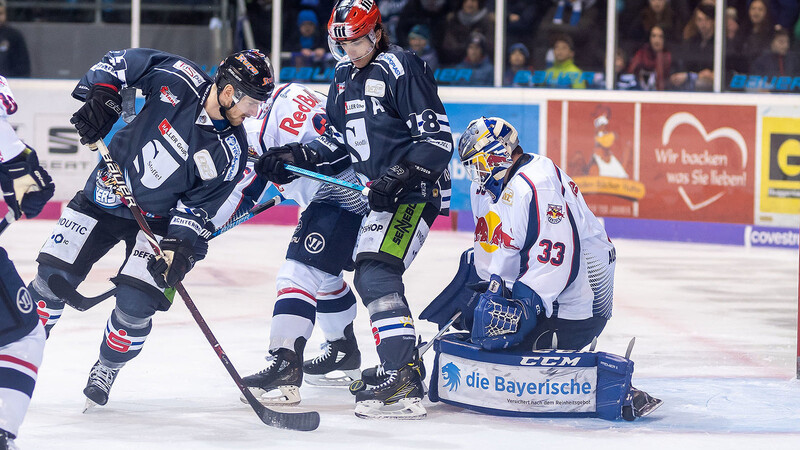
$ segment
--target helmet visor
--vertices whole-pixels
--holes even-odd
[[[376,32],[373,30],[366,35],[352,40],[335,40],[328,34],[328,42],[329,48],[332,54],[337,61],[341,61],[348,59],[354,62],[370,55],[376,44]]]
[[[267,101],[259,101],[249,96],[238,90],[235,90],[233,97],[233,105],[238,108],[246,117],[253,117],[257,119],[262,119],[266,116],[267,108]]]

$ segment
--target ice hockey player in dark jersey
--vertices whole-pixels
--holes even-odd
[[[44,330],[38,319],[35,306],[13,263],[4,249],[0,247],[0,450],[15,449],[14,441],[19,432],[19,428],[28,408],[37,378],[38,369],[42,361],[45,338]],[[0,105],[0,183],[8,210],[7,220],[21,219],[23,212],[27,219],[37,216],[54,193],[54,185],[50,176],[40,165],[35,151],[19,139],[6,117],[17,111],[17,105],[5,78],[0,75],[0,95],[3,101]]]
[[[203,73],[197,65],[181,57],[152,49],[130,49],[109,52],[82,77],[71,95],[85,102],[71,118],[84,145],[104,138],[121,114],[121,88],[140,88],[145,97],[145,103],[140,113],[126,126],[116,133],[108,146],[112,156],[122,169],[135,198],[160,242],[164,257],[154,258],[150,246],[108,179],[105,164],[101,161],[90,175],[83,191],[77,193],[64,210],[51,238],[46,241],[38,256],[38,273],[29,288],[49,335],[64,310],[64,302],[49,289],[47,281],[52,274],[59,274],[76,287],[84,280],[94,263],[120,241],[126,243],[126,258],[113,282],[117,285],[116,306],[107,323],[99,357],[91,371],[84,393],[88,398],[87,405],[105,404],[118,371],[139,353],[151,329],[151,318],[157,310],[168,310],[175,292],[171,289],[205,254],[207,244],[198,235],[233,190],[245,167],[247,143],[242,120],[260,113],[273,88],[272,68],[267,58],[257,50],[243,51],[230,56],[220,64],[215,81]]]
[[[284,183],[295,177],[282,166],[286,162],[328,174],[338,173],[351,165],[366,180],[372,180],[368,200],[371,211],[363,223],[357,246],[354,284],[369,313],[379,357],[386,376],[380,385],[357,393],[355,414],[360,417],[422,418],[427,414],[420,401],[424,395],[419,362],[414,356],[416,335],[411,312],[405,297],[402,276],[421,248],[437,215],[449,211],[450,181],[446,167],[452,156],[452,138],[448,121],[431,69],[415,55],[389,43],[374,0],[339,0],[328,23],[329,47],[339,61],[328,95],[327,110],[329,122],[325,134],[305,145],[292,144],[269,149],[259,160],[255,169],[273,182]]]

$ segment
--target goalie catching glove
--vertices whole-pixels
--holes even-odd
[[[292,165],[308,170],[315,171],[318,158],[317,153],[309,147],[299,143],[291,143],[278,147],[272,147],[259,158],[254,167],[257,174],[276,184],[287,184],[300,176],[284,168],[286,163]]]
[[[193,245],[185,240],[170,238],[164,238],[160,243],[162,254],[151,258],[147,264],[147,268],[156,283],[160,288],[164,289],[172,287],[183,279],[188,271],[193,267],[195,260]]]
[[[510,294],[506,288],[502,278],[497,275],[491,275],[487,289],[480,297],[475,310],[471,336],[472,342],[487,350],[496,350],[508,348],[518,344],[536,327],[537,317],[543,310],[543,305],[539,296],[528,287],[519,281],[515,283]]]
[[[55,187],[49,174],[40,165],[35,151],[28,147],[19,155],[6,163],[0,163],[0,183],[5,201],[9,209],[13,212],[15,220],[19,219],[24,212],[26,218],[33,218],[39,214],[49,199],[53,196]]]

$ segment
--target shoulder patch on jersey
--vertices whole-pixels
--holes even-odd
[[[205,82],[204,78],[190,65],[180,60],[176,61],[173,67],[179,70],[189,77],[189,78],[196,87],[198,87]]]
[[[514,205],[513,204],[514,192],[510,187],[508,187],[502,192],[501,197],[501,201],[506,204],[510,206]]]
[[[435,139],[428,137],[423,140],[424,141],[431,144],[450,152],[452,151],[453,144],[450,142],[443,140]]]
[[[166,118],[161,121],[158,127],[161,134],[170,145],[181,157],[185,162],[188,158],[188,145],[178,132],[172,126]]]
[[[391,53],[384,52],[377,57],[375,61],[381,61],[385,62],[396,79],[404,75],[405,71],[398,57]]]
[[[380,80],[368,79],[365,84],[365,95],[376,97],[383,97],[385,94],[385,89],[386,87],[384,82]]]
[[[232,181],[236,176],[238,170],[240,157],[241,157],[242,151],[238,141],[234,135],[228,135],[224,140],[228,146],[232,154],[227,171],[224,178],[224,181]]]
[[[203,149],[193,155],[196,166],[200,175],[203,180],[210,180],[215,178],[218,176],[216,168],[214,164],[213,159],[207,149]]]
[[[548,209],[546,213],[547,218],[550,223],[556,224],[560,223],[564,216],[563,209],[562,205],[548,204]]]
[[[337,94],[341,94],[345,89],[345,83],[343,82],[336,84],[337,88]]]
[[[160,89],[160,101],[170,104],[174,107],[180,102],[177,96],[173,94],[170,90],[168,86],[162,86]]]
[[[365,100],[353,100],[351,101],[345,101],[345,114],[348,115],[366,111]]]

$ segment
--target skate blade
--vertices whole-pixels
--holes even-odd
[[[376,400],[369,400],[356,403],[354,412],[357,417],[367,419],[386,419],[409,420],[417,420],[425,418],[427,414],[426,408],[422,405],[420,398],[404,398],[395,403],[388,405]]]
[[[268,391],[260,388],[250,387],[249,388],[251,392],[262,405],[267,406],[273,406],[278,405],[291,406],[299,404],[301,399],[298,386],[288,385],[284,386],[279,386],[276,388]],[[240,399],[243,403],[247,403],[246,398],[242,395],[240,395]],[[280,391],[280,395],[276,395],[275,391]],[[272,396],[268,395],[272,393]]]
[[[652,401],[645,405],[640,410],[636,411],[638,417],[644,417],[650,414],[661,406],[663,405],[663,401],[654,397]]]
[[[95,402],[88,398],[87,397],[82,413],[86,414],[87,413],[93,410],[97,407],[99,406],[99,404]]]
[[[311,374],[304,374],[303,381],[311,385],[318,386],[348,386],[355,380],[360,378],[361,373],[359,369],[354,369],[352,370],[339,370],[330,372],[326,374],[313,375]]]

